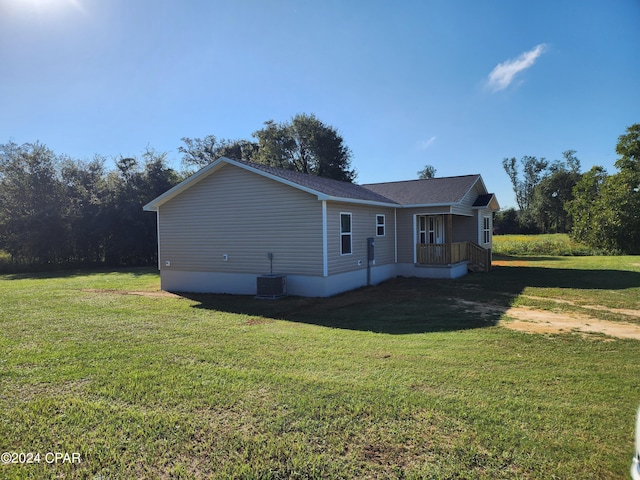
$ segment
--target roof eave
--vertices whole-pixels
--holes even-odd
[[[489,200],[486,204],[486,205],[477,206],[473,206],[472,209],[476,210],[483,209],[488,209],[495,212],[500,210],[500,206],[497,200],[497,198],[495,194],[491,194],[490,193],[491,197]],[[493,206],[491,205],[494,204]]]
[[[157,211],[160,206],[183,191],[206,177],[214,169],[224,162],[230,160],[225,157],[221,157],[201,169],[197,172],[187,178],[150,202],[143,206],[143,211]]]
[[[466,191],[464,194],[460,199],[461,200],[467,196],[467,195],[478,183],[479,182],[482,188],[482,190],[486,193],[484,194],[489,193],[480,174],[475,174],[476,178],[475,180]]]
[[[450,203],[431,203],[409,204],[403,204],[399,206],[402,208],[424,208],[443,207],[447,207],[451,209],[457,205],[459,205],[459,202],[453,202],[455,203],[448,202]]]
[[[391,202],[386,202],[370,200],[362,199],[357,199],[345,197],[340,197],[332,196],[325,194],[318,195],[318,200],[332,201],[346,203],[350,203],[366,205],[386,207],[395,208],[402,208],[403,205]]]
[[[226,162],[233,165],[244,169],[281,183],[317,196],[320,201],[320,196],[326,196],[326,194],[314,189],[301,185],[297,183],[284,178],[277,175],[274,175],[263,170],[255,168],[240,162],[225,157],[221,157],[221,159],[224,158]]]

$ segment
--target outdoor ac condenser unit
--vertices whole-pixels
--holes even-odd
[[[266,298],[275,299],[286,295],[286,276],[278,274],[270,274],[268,275],[264,275],[257,277],[257,296],[261,298]]]

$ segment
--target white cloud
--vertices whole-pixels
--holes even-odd
[[[431,146],[436,140],[437,136],[433,136],[426,140],[421,140],[418,144],[419,151],[420,150],[425,150]]]
[[[531,50],[523,53],[515,59],[508,60],[496,66],[489,75],[487,83],[488,88],[495,92],[505,89],[511,84],[517,74],[531,67],[537,59],[546,49],[546,44],[540,44]]]

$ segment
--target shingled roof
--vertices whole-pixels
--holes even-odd
[[[239,160],[222,157],[150,202],[142,208],[155,212],[159,206],[188,187],[226,164],[234,165],[271,178],[317,195],[319,199],[370,204],[380,204],[390,206],[426,205],[451,205],[460,202],[473,186],[479,181],[484,185],[480,175],[472,175],[360,185],[302,173],[295,171]]]
[[[361,185],[363,187],[402,205],[452,204],[460,202],[463,198],[480,178],[480,175],[465,175],[467,176],[445,177],[416,180],[370,184]]]
[[[487,207],[491,201],[495,196],[493,193],[487,193],[489,194],[479,195],[478,197],[475,201],[473,205],[473,207]]]
[[[374,191],[357,184],[317,176],[286,169],[259,164],[241,160],[233,160],[233,161],[253,169],[259,170],[271,175],[278,177],[306,188],[332,197],[386,203],[395,204],[396,202]]]

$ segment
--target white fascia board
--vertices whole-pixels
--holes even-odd
[[[437,211],[418,213],[418,215],[424,215],[428,216],[435,215],[442,215],[449,214],[453,215],[458,216],[472,217],[474,215],[471,213],[454,212],[452,208],[456,205],[447,204],[445,205],[427,204],[418,204],[420,205],[401,206],[397,208],[427,208],[440,207],[444,206],[450,208]]]
[[[450,211],[446,211],[442,210],[444,211],[437,211],[425,212],[417,213],[417,215],[424,216],[445,215],[452,215],[459,216],[472,217],[473,215],[471,214],[453,213]]]
[[[487,209],[493,211],[499,211],[500,207],[495,194],[492,194],[492,195],[487,205],[483,206],[473,206],[472,209],[474,210]],[[490,207],[493,202],[495,205],[494,207]]]
[[[332,196],[314,189],[301,185],[297,183],[281,177],[250,166],[242,163],[237,162],[231,159],[224,159],[229,163],[244,169],[255,173],[278,182],[308,193],[315,195],[319,201],[330,201],[361,204],[376,206],[397,207],[399,206],[395,203],[379,202],[366,200]]]
[[[303,186],[299,184],[283,178],[279,176],[271,174],[262,170],[258,169],[252,167],[225,157],[221,157],[228,163],[260,175],[278,182],[306,192],[317,196],[319,201],[325,198],[321,198],[324,194],[316,190]]]
[[[226,157],[221,157],[210,164],[204,167],[197,172],[173,187],[142,207],[144,211],[158,211],[159,206],[177,195],[194,184],[205,178],[212,170],[216,169],[222,163],[228,160]]]
[[[444,213],[452,213],[452,210],[455,205],[459,205],[456,202],[455,204],[449,203],[443,203],[439,204],[433,203],[427,203],[423,204],[404,204],[397,207],[400,208],[426,208],[441,207],[445,207],[449,209],[449,211]]]
[[[462,197],[463,198],[473,189],[475,188],[478,183],[480,183],[481,188],[485,195],[489,193],[480,174],[477,174],[477,178],[476,180],[465,193]]]
[[[395,208],[401,208],[404,207],[396,203],[380,202],[361,199],[357,199],[342,197],[336,197],[324,194],[319,194],[318,197],[319,200],[323,200],[336,202],[357,204],[375,206]]]
[[[378,202],[359,199],[336,197],[331,196],[314,189],[304,186],[281,177],[250,166],[225,157],[220,157],[215,161],[200,170],[185,180],[150,202],[142,208],[146,211],[157,211],[157,208],[164,203],[207,176],[222,163],[227,163],[270,179],[316,196],[318,200],[323,201],[323,200],[362,204],[376,206],[399,207],[394,203]]]
[[[500,206],[496,196],[493,194],[489,204],[490,205],[493,203],[495,203],[494,211],[499,211],[501,207]]]
[[[487,195],[489,193],[488,189],[487,189],[485,184],[481,175],[479,175],[479,181],[482,187],[482,188]]]

